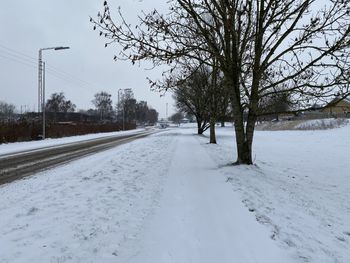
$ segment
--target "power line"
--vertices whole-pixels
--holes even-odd
[[[48,64],[50,69],[68,77],[74,79],[87,85],[94,86],[92,87],[97,86],[97,85],[87,81],[83,80],[79,78],[78,78],[70,73],[64,71],[50,64]]]
[[[11,48],[5,46],[1,44],[0,43],[0,47],[10,52],[12,52],[28,58],[29,59],[35,60],[36,62],[36,58],[33,57],[19,51],[17,51]]]
[[[24,60],[21,60],[17,58],[8,56],[5,54],[1,54],[0,52],[0,57],[5,58],[5,59],[13,61],[19,63],[23,65],[25,65],[32,68],[37,68],[32,64],[34,63],[29,63]]]
[[[73,83],[74,80],[58,74],[50,69],[47,69],[47,73],[56,78],[62,80],[71,84],[70,86],[73,87],[77,87],[85,90],[90,88],[86,86],[82,86],[82,85],[77,83]],[[26,60],[18,59],[20,58],[7,56],[6,55],[0,53],[0,57],[26,66],[31,68],[35,70],[37,70],[37,64]]]
[[[17,61],[19,60],[27,62],[33,64],[37,67],[37,59],[36,59],[21,52],[18,52],[12,49],[6,47],[0,44],[1,49],[2,48],[6,50],[0,50],[0,51],[8,57],[9,56],[14,57]],[[51,72],[55,72],[61,76],[65,78],[66,82],[69,79],[77,83],[83,83],[84,85],[95,86],[88,82],[75,77],[71,74],[57,68],[47,63],[47,68],[51,70]]]
[[[47,72],[51,75],[66,82],[72,82],[74,85],[79,87],[85,90],[87,89],[94,88],[94,90],[96,90],[95,86],[98,86],[86,81],[81,79],[54,66],[50,64],[47,64]],[[7,47],[1,44],[0,43],[0,48],[2,48],[3,50],[0,49],[0,56],[7,59],[11,60],[24,65],[33,67],[37,68],[37,59],[26,54]]]

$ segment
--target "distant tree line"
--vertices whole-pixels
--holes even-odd
[[[97,92],[92,101],[94,108],[76,111],[76,106],[71,100],[67,99],[63,92],[54,93],[50,95],[45,104],[46,135],[51,138],[67,136],[81,135],[91,133],[136,129],[136,125],[154,125],[158,119],[158,112],[147,105],[147,101],[136,101],[131,90],[127,93],[123,93],[115,107],[113,107],[112,95],[105,91]],[[41,138],[42,130],[42,113],[33,112],[17,113],[15,105],[0,101],[0,143],[30,140],[35,140]]]
[[[15,114],[16,106],[12,104],[4,102],[5,101],[0,101],[0,119],[4,120],[5,119],[12,119]]]
[[[116,106],[116,110],[118,119],[119,122],[123,120],[127,122],[135,122],[140,125],[148,124],[153,125],[158,121],[158,112],[154,109],[149,106],[146,101],[139,101],[138,103],[134,97],[133,93],[130,89],[126,89],[121,95],[118,102]]]
[[[63,92],[58,92],[52,93],[45,103],[46,119],[51,122],[72,120],[70,121],[97,122],[120,122],[144,125],[154,125],[158,120],[158,112],[148,105],[146,101],[137,101],[134,96],[131,90],[128,92],[124,92],[120,98],[119,102],[113,107],[112,95],[105,91],[98,92],[94,95],[94,99],[91,101],[94,107],[87,110],[82,110],[76,111],[76,105],[71,100],[67,99]],[[19,114],[16,110],[16,105],[2,101],[0,101],[0,120],[5,121],[9,121],[20,120],[24,118],[39,121],[41,116],[34,112],[27,112],[24,114]]]
[[[95,94],[92,102],[95,107],[87,110],[79,110],[79,113],[97,117],[101,121],[115,121],[128,123],[147,124],[155,124],[158,119],[158,112],[147,105],[147,102],[143,101],[137,102],[133,95],[132,91],[124,92],[115,107],[113,107],[112,95],[105,91],[102,91]],[[69,100],[67,100],[63,92],[58,93],[53,93],[47,101],[46,104],[46,111],[53,114],[75,112],[77,106]]]

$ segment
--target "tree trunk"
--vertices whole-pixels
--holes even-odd
[[[216,119],[212,118],[210,120],[210,143],[212,144],[216,144],[216,140],[215,127],[215,120]]]
[[[231,98],[233,106],[234,125],[235,131],[236,144],[237,158],[235,165],[245,164],[249,165],[253,164],[252,157],[252,142],[253,136],[252,138],[253,133],[250,133],[250,136],[247,136],[246,130],[244,126],[244,115],[241,104],[240,99],[239,86],[235,87],[235,83],[237,86],[238,80],[236,83],[230,76],[227,80],[228,89],[229,88],[233,89],[232,98]],[[254,130],[249,130],[254,132]]]
[[[252,143],[246,140],[247,141],[244,141],[238,149],[238,156],[236,162],[233,164],[237,165],[244,164],[249,165],[253,164],[251,147],[252,145]]]
[[[248,165],[253,164],[252,157],[252,137],[248,136],[247,135],[244,128],[243,118],[242,117],[242,121],[235,121],[235,129],[236,139],[237,155],[237,159],[235,163],[234,162],[235,165],[246,164]]]
[[[204,130],[202,127],[202,122],[199,118],[195,119],[197,120],[197,131],[198,135],[199,135],[203,134]]]

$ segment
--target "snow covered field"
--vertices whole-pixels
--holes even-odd
[[[234,167],[228,164],[235,159],[234,142],[232,127],[218,128],[218,145],[208,145],[206,136],[196,136],[193,128],[176,128],[105,151],[41,173],[27,179],[0,186],[0,262],[119,262],[180,263],[193,262],[248,263],[313,262],[317,263],[350,262],[350,161],[348,150],[350,146],[350,125],[338,129],[322,131],[301,131],[257,132],[254,144],[257,165]]]
[[[232,133],[230,128],[223,129],[219,132],[218,145],[205,145],[206,139],[202,138],[201,141],[212,158],[218,163],[220,173],[226,176],[235,191],[239,193],[241,199],[259,222],[270,229],[271,236],[280,246],[292,251],[298,256],[300,262],[340,262],[345,263],[350,262],[350,157],[349,153],[350,145],[350,125],[338,129],[318,131],[289,131],[257,132],[255,137],[254,148],[256,163],[255,167],[232,167],[227,165],[229,159],[234,160],[232,153],[235,149],[232,140]]]

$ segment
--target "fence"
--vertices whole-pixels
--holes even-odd
[[[122,130],[122,124],[118,123],[106,123],[102,124],[96,123],[83,123],[67,122],[65,123],[55,123],[47,124],[46,129],[46,137],[52,138],[56,138],[70,136],[81,135],[93,133],[108,132],[118,131]],[[6,122],[0,123],[0,143],[23,141],[37,140],[41,138],[42,131],[42,127],[40,122],[33,121],[31,122]],[[137,125],[133,124],[125,123],[125,130],[135,129]]]

